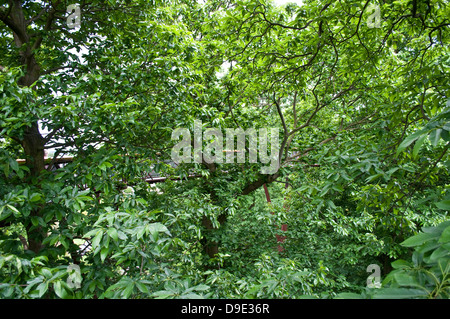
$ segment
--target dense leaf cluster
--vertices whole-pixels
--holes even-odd
[[[360,298],[449,298],[449,212],[450,72],[450,7],[448,1],[327,1],[307,0],[282,6],[270,1],[215,1],[79,0],[81,27],[70,29],[66,2],[10,0],[0,6],[0,298]],[[172,163],[172,132],[178,128],[194,129],[194,120],[201,120],[204,128],[280,129],[279,171],[261,175],[261,163],[212,163],[206,162]],[[382,289],[366,288],[367,266],[375,264],[381,268]],[[379,24],[368,23],[373,17],[370,4],[379,7]]]

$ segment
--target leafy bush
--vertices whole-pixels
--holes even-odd
[[[385,299],[448,299],[450,296],[450,221],[445,221],[436,226],[422,228],[421,232],[407,239],[401,243],[403,247],[414,248],[410,261],[399,259],[391,263],[394,270],[389,273],[383,281],[381,288],[366,288],[361,294],[353,293],[342,293],[337,295],[337,298],[362,298]]]
[[[374,298],[450,298],[450,221],[446,221],[435,227],[427,227],[422,229],[422,232],[405,240],[402,244],[404,246],[414,248],[411,261],[407,261],[400,259],[392,263],[394,270],[387,276],[383,282],[383,288],[378,291],[374,294]]]
[[[413,14],[405,14],[405,1],[379,1],[383,13],[382,27],[370,28],[364,23],[368,1],[306,1],[281,7],[268,1],[82,1],[82,27],[71,32],[58,13],[66,12],[66,1],[5,1],[0,7],[0,298],[318,298],[348,297],[399,298],[448,298],[448,224],[432,227],[449,218],[450,66],[449,0],[426,6],[422,3]],[[273,174],[262,174],[247,145],[257,142],[247,134],[243,149],[239,137],[236,150],[227,137],[202,134],[202,143],[194,142],[191,163],[174,163],[174,132],[178,128],[279,129],[279,170]],[[382,288],[355,295],[367,283],[367,265],[380,264],[387,274],[394,259],[409,260],[409,250],[414,249],[411,261],[397,260]],[[196,150],[213,149],[245,160],[237,162],[209,161]],[[270,189],[271,205],[267,201],[262,185]],[[225,142],[227,150],[213,146]],[[412,237],[421,226],[425,231]]]

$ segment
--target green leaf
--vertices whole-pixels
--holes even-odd
[[[336,298],[334,299],[363,299],[362,295],[361,294],[353,293],[340,293],[334,297]]]
[[[401,245],[407,247],[411,247],[418,246],[430,240],[437,238],[439,235],[440,234],[432,233],[420,233],[407,239],[401,243]]]
[[[38,193],[35,193],[31,195],[30,198],[30,202],[37,202],[41,200],[42,199],[42,195]]]
[[[404,299],[422,297],[427,297],[428,293],[424,290],[420,289],[398,288],[380,288],[382,289],[377,290],[374,295],[374,299]]]
[[[95,236],[92,241],[92,247],[94,248],[98,247],[101,240],[103,236],[103,230],[98,230],[97,234]]]
[[[89,238],[96,235],[98,233],[99,229],[93,229],[91,230],[84,235],[85,238]]]
[[[413,252],[413,254],[412,258],[416,265],[420,264],[423,259],[423,255],[430,251],[434,250],[441,245],[434,239],[433,239],[419,246],[421,247],[416,248],[417,250]],[[417,257],[416,255],[417,253]]]
[[[437,146],[437,145],[439,141],[442,130],[443,129],[436,129],[432,131],[429,136],[430,141],[433,146]]]
[[[445,210],[449,210],[450,212],[450,200],[446,200],[439,202],[435,203],[435,205],[439,208]]]
[[[200,295],[193,293],[186,293],[188,294],[184,294],[180,297],[183,299],[204,299],[204,297]]]
[[[102,163],[98,166],[101,170],[106,171],[108,167],[109,168],[113,167],[113,165],[109,162],[104,162]]]
[[[53,287],[56,294],[59,298],[63,299],[67,299],[71,297],[71,296],[67,291],[64,286],[64,283],[61,281],[57,281],[53,283]]]
[[[375,180],[383,176],[385,174],[383,173],[380,173],[373,175],[369,177],[366,179],[366,183],[370,183]]]
[[[444,127],[443,131],[441,133],[441,137],[444,141],[449,142],[450,140],[450,132],[449,134],[450,127]]]
[[[32,287],[38,283],[39,283],[43,282],[44,278],[42,275],[40,275],[36,277],[28,281],[27,280],[27,285],[29,285],[25,288],[24,292],[27,293],[31,290]]]
[[[114,228],[109,228],[107,232],[110,237],[115,241],[119,241],[117,240],[119,239],[117,230]]]
[[[13,285],[5,284],[0,284],[0,290],[1,294],[4,298],[8,298],[12,295],[14,291],[14,287]]]
[[[3,171],[5,176],[8,177],[9,175],[9,165],[8,163],[4,163]]]
[[[404,150],[415,141],[420,137],[423,132],[422,130],[419,130],[405,138],[401,144],[399,146],[397,150],[397,155]]]
[[[9,158],[9,165],[14,171],[18,172],[19,170],[19,165],[17,161],[12,158]]]
[[[31,221],[33,225],[34,227],[35,225],[35,227],[39,225],[39,220],[37,216],[33,216],[31,217]]]
[[[128,299],[132,293],[133,292],[135,283],[134,282],[130,282],[126,287],[123,292],[122,294],[123,298]]]
[[[19,217],[21,214],[15,207],[9,204],[6,204],[6,208],[7,206],[12,212],[13,210],[13,213],[15,217]]]
[[[438,261],[439,259],[444,257],[446,256],[450,257],[450,252],[446,249],[444,247],[440,247],[433,251],[429,258],[429,262],[433,263]]]
[[[201,285],[198,285],[194,287],[193,286],[194,290],[198,291],[202,291],[209,290],[210,288],[210,286],[203,284],[199,284]]]
[[[59,239],[62,246],[67,250],[69,249],[69,243],[66,237],[60,236]]]
[[[174,293],[172,291],[164,290],[160,290],[162,291],[158,291],[152,294],[151,296],[156,298],[157,299],[166,299],[172,296],[173,296]]]
[[[438,242],[441,243],[446,243],[450,242],[450,226],[448,226],[442,233],[440,238]]]
[[[38,285],[37,289],[38,293],[38,297],[40,298],[47,292],[48,288],[48,282],[42,282],[42,283]]]
[[[105,260],[107,256],[109,251],[109,247],[103,247],[101,250],[100,255],[102,263],[103,261],[104,263],[104,259]]]
[[[9,210],[4,211],[6,210],[4,210],[5,206],[1,206],[3,207],[0,207],[0,221],[5,219],[11,215],[13,213]]]
[[[436,226],[424,227],[422,229],[423,232],[428,233],[434,233],[441,234],[449,225],[450,227],[450,220],[449,220],[441,223]]]
[[[391,264],[394,269],[398,269],[409,268],[411,267],[410,263],[404,260],[399,259],[391,263]]]
[[[136,237],[138,240],[142,238],[144,235],[146,231],[146,227],[142,226],[139,226],[135,228]]]
[[[413,154],[413,158],[416,158],[420,149],[422,145],[426,139],[427,136],[425,134],[419,138],[416,142],[414,146],[412,156]]]
[[[396,273],[394,276],[395,281],[401,286],[417,286],[417,283],[414,277],[408,274],[404,273]]]
[[[141,291],[142,293],[149,294],[149,292],[148,288],[144,283],[140,282],[136,282],[136,285],[140,292]]]
[[[150,233],[150,234],[154,235],[156,233],[163,232],[169,235],[170,235],[170,233],[166,226],[160,223],[152,223],[147,226]]]
[[[52,276],[52,274],[50,270],[46,268],[43,268],[41,271],[43,275],[47,278],[53,277]]]

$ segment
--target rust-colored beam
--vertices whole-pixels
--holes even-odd
[[[263,185],[266,197],[267,202],[270,204],[271,202],[270,196],[267,185],[265,184]],[[286,238],[286,236],[278,235],[277,233],[276,238],[278,243],[283,243]],[[283,252],[284,248],[280,245],[282,244],[278,244],[277,247],[279,253]],[[281,226],[281,230],[283,231],[287,231],[287,224],[282,224]],[[271,213],[274,214],[274,212]]]

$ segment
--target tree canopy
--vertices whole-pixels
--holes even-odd
[[[2,298],[292,298],[309,297],[321,298],[448,298],[450,291],[449,156],[450,126],[450,2],[435,0],[326,1],[306,0],[281,5],[271,1],[118,0],[42,1],[6,0],[0,7],[0,292]],[[252,136],[244,136],[244,145],[225,144],[226,129],[260,132],[276,129],[278,140],[266,136],[265,142],[278,164],[276,171],[265,171],[261,152],[252,160]],[[174,162],[173,151],[178,141],[177,129],[201,133],[203,141],[193,140],[188,162]],[[215,161],[194,150],[221,144],[217,149],[235,161]],[[366,284],[369,264],[381,268],[380,290]]]

